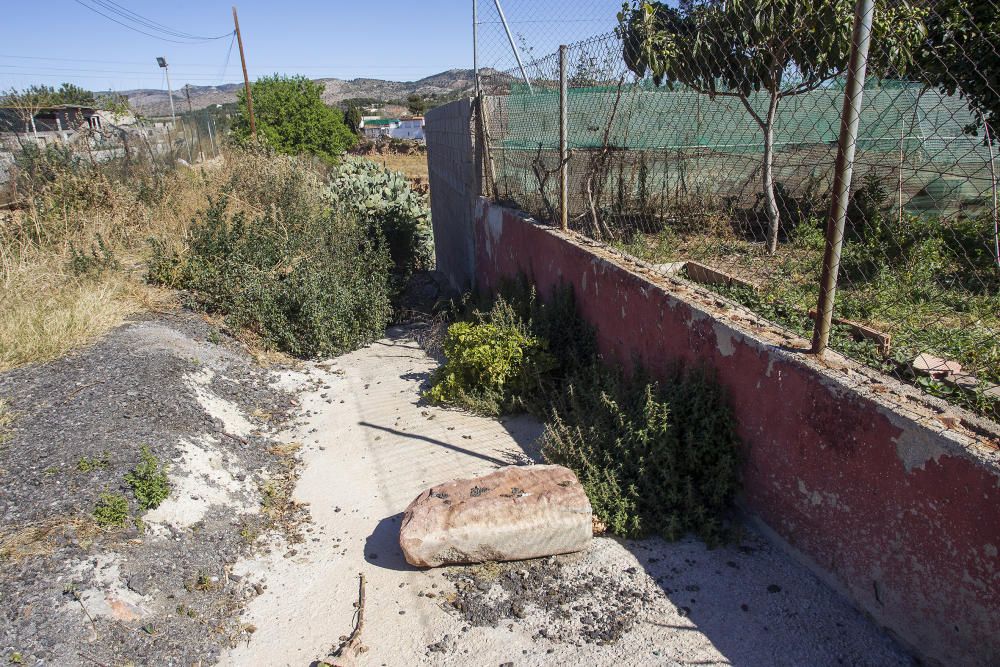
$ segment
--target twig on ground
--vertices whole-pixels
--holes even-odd
[[[222,435],[241,443],[245,445],[249,444],[247,440],[242,437],[237,435],[231,434],[225,431],[221,431]]]
[[[355,605],[356,611],[354,616],[355,622],[355,627],[349,636],[342,639],[341,643],[336,650],[332,653],[332,657],[344,657],[347,651],[355,655],[366,652],[367,648],[361,642],[361,636],[364,626],[365,594],[365,575],[359,572],[359,597],[358,601]]]
[[[91,387],[101,384],[105,383],[105,380],[99,380],[94,382],[83,385],[70,392],[62,402],[64,404],[69,401],[79,393],[84,390]]]

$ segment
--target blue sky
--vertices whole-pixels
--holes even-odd
[[[446,69],[472,66],[471,0],[441,0],[361,2],[298,0],[275,1],[243,0],[238,7],[251,78],[275,72],[344,78],[367,77],[395,80],[414,80]],[[5,3],[0,50],[0,90],[40,83],[55,85],[65,80],[91,89],[165,88],[162,72],[156,65],[155,56],[167,57],[175,90],[185,84],[212,85],[241,81],[238,50],[229,37],[203,42],[172,43],[134,32],[82,6],[86,4],[109,14],[98,2],[116,4],[110,0],[49,0],[43,5],[12,0]],[[537,1],[505,0],[501,3],[519,43],[529,46],[537,57],[556,49],[560,42],[572,42],[611,29],[622,0]],[[179,32],[206,36],[224,35],[233,31],[230,0],[116,0],[117,5]],[[481,64],[511,67],[510,49],[491,0],[480,0]]]

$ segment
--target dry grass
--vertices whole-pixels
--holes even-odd
[[[0,251],[0,371],[57,358],[91,342],[135,313],[170,308],[174,300],[169,292],[146,285],[144,278],[148,238],[180,239],[197,210],[206,206],[208,195],[217,190],[222,164],[216,163],[199,170],[181,170],[167,176],[162,195],[152,205],[141,202],[121,184],[110,184],[98,201],[75,210],[64,210],[59,217],[32,209],[10,213],[0,220]],[[122,268],[89,275],[78,275],[71,269],[72,248],[88,250],[98,237],[105,240]],[[28,243],[12,232],[24,228],[43,229],[46,243]]]
[[[0,561],[11,561],[16,562],[26,557],[50,555],[56,549],[56,540],[60,537],[69,538],[85,547],[91,543],[101,531],[94,520],[89,517],[54,517],[8,532],[0,532]]]
[[[423,183],[429,183],[428,165],[426,153],[403,154],[397,153],[365,156],[372,161],[381,164],[389,169],[402,172],[411,180],[419,179]]]

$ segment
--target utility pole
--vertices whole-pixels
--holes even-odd
[[[247,70],[244,48],[241,36],[236,6],[232,6],[235,30],[239,47],[245,85],[245,89],[250,127],[252,136],[256,137],[255,115],[254,114],[252,96]]]
[[[169,67],[167,62],[164,57],[157,57],[156,59],[159,66],[165,70],[167,86],[168,88],[168,96],[170,105],[172,122],[175,124],[176,120],[174,104],[171,85],[169,75]]]
[[[202,144],[200,136],[200,130],[198,126],[197,120],[193,115],[193,110],[190,95],[190,84],[185,84],[185,93],[188,105],[190,115],[194,123],[196,139],[198,146],[199,157],[200,161],[204,162],[204,154],[202,148]]]

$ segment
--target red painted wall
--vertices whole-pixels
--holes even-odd
[[[562,281],[573,285],[582,314],[596,328],[603,355],[627,364],[637,357],[655,374],[677,359],[710,364],[729,392],[744,443],[743,504],[822,572],[830,576],[865,610],[925,658],[947,664],[1000,665],[1000,461],[987,442],[976,446],[959,434],[924,425],[851,385],[848,370],[823,370],[806,354],[768,341],[766,333],[734,324],[712,309],[711,299],[693,297],[690,288],[662,286],[552,230],[525,220],[516,212],[481,201],[476,220],[476,276],[479,289],[492,290],[500,278],[528,274],[543,296]]]

